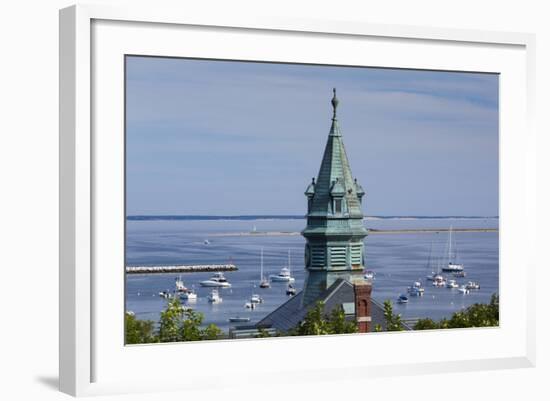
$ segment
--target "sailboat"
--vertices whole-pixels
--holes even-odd
[[[270,286],[270,282],[264,277],[263,270],[263,248],[261,248],[261,261],[260,266],[261,270],[260,275],[260,281],[261,279],[259,286],[261,288],[269,288]]]
[[[441,275],[440,263],[437,264],[437,269],[438,270],[434,271],[432,266],[433,254],[433,241],[430,247],[430,253],[428,261],[427,266],[428,271],[432,271],[426,276],[427,280],[432,281],[432,285],[436,287],[443,287],[446,285],[446,281],[445,277]]]
[[[434,271],[433,272],[432,264],[433,246],[433,242],[432,240],[430,247],[430,252],[427,264],[427,269],[429,272],[427,276],[426,277],[427,280],[433,281],[436,276],[438,273]],[[431,269],[431,273],[430,271]]]
[[[288,266],[281,269],[279,274],[277,275],[271,275],[270,277],[271,281],[276,282],[293,282],[296,280],[291,276],[290,265],[290,249],[288,252]]]
[[[452,272],[454,273],[458,272],[462,272],[464,269],[463,265],[456,262],[457,256],[457,251],[453,256],[452,245],[452,227],[451,225],[449,230],[448,249],[448,264],[442,267],[442,271],[447,272]]]

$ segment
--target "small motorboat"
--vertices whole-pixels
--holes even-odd
[[[420,296],[424,295],[425,289],[424,289],[419,281],[415,281],[412,286],[407,288],[407,291],[409,295],[414,296]]]
[[[208,296],[208,302],[213,303],[213,304],[220,303],[222,302],[222,298],[219,295],[219,293],[217,289],[213,289],[209,295]]]
[[[283,267],[278,275],[271,275],[270,277],[271,281],[276,282],[293,282],[295,279],[290,275],[290,271],[287,267]]]
[[[469,290],[476,290],[480,289],[480,284],[476,282],[472,281],[470,281],[466,284],[466,288]]]
[[[371,270],[366,270],[364,274],[364,279],[369,280],[374,280],[375,278],[375,272]]]
[[[187,290],[187,291],[180,294],[180,299],[187,302],[193,302],[197,301],[197,295],[195,291],[193,290]]]
[[[291,284],[287,285],[286,294],[292,296],[296,294],[296,288]]]
[[[463,285],[458,288],[459,293],[463,294],[464,295],[469,294],[470,290],[468,289],[466,285]]]
[[[466,277],[466,272],[463,270],[461,271],[454,272],[452,273],[454,277],[462,278]]]
[[[463,265],[461,264],[449,262],[447,266],[442,267],[442,271],[446,272],[450,272],[454,274],[456,274],[462,272],[464,269]]]
[[[456,281],[457,280],[451,279],[447,282],[446,287],[448,288],[455,289],[453,288],[458,288],[459,286]]]
[[[250,302],[253,303],[262,303],[263,301],[263,299],[257,294],[253,294],[250,299]]]
[[[209,245],[210,243],[211,242],[207,239],[205,239],[203,243],[205,244],[203,245]]]
[[[167,290],[159,292],[159,296],[162,298],[168,299],[172,298],[172,294]]]
[[[250,320],[250,318],[248,317],[241,317],[237,316],[235,317],[231,317],[227,320],[230,322],[249,322]]]
[[[248,302],[244,304],[245,308],[250,309],[255,309],[256,305],[256,303]]]
[[[204,287],[220,287],[227,288],[231,287],[231,285],[228,281],[224,276],[225,275],[221,272],[216,272],[210,279],[206,280],[200,282],[200,285]]]
[[[444,277],[442,275],[438,274],[436,274],[435,276],[434,274],[432,281],[432,285],[438,287],[443,287],[446,285],[446,281]]]
[[[397,302],[397,303],[402,304],[408,303],[409,300],[407,296],[403,294],[402,294],[398,297]]]

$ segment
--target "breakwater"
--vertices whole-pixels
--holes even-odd
[[[233,271],[238,270],[237,266],[233,264],[210,264],[206,265],[183,265],[161,266],[126,266],[126,274],[144,274],[167,273],[180,273],[203,272]]]

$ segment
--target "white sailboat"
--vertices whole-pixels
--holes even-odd
[[[438,272],[434,271],[432,267],[433,246],[433,241],[432,240],[430,247],[430,251],[428,260],[427,265],[427,269],[429,272],[427,276],[426,275],[426,279],[430,281],[434,281],[435,278],[438,274]]]
[[[294,282],[295,280],[291,275],[291,270],[290,265],[291,267],[290,258],[290,249],[288,252],[288,265],[287,267],[283,267],[278,275],[271,275],[270,277],[271,281],[276,282]]]
[[[261,288],[269,288],[270,286],[270,282],[264,277],[263,270],[263,248],[261,248],[261,253],[260,270],[260,281],[261,279],[259,286]]]
[[[447,249],[448,259],[448,264],[442,267],[442,271],[455,273],[456,272],[461,272],[465,269],[462,264],[457,263],[457,254],[456,249],[453,256],[452,243],[453,245],[452,236],[452,226],[450,226],[449,233],[448,245]]]

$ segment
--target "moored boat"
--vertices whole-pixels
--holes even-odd
[[[462,295],[469,294],[470,290],[464,285],[463,285],[458,288],[459,293],[464,294]]]
[[[454,289],[459,287],[458,283],[453,279],[451,279],[447,281],[446,287],[449,288]]]
[[[403,294],[402,294],[398,297],[397,302],[397,303],[402,304],[408,303],[409,300],[407,296]]]
[[[191,302],[192,302],[196,301],[198,297],[197,296],[196,292],[193,290],[187,290],[187,291],[180,294],[180,299],[184,301]]]
[[[235,317],[231,317],[227,320],[230,322],[248,322],[250,321],[250,317],[241,317],[237,316]]]
[[[187,288],[186,288],[182,279],[181,280],[181,276],[179,276],[175,281],[176,292],[187,292]]]
[[[264,289],[270,287],[270,283],[269,280],[266,279],[263,273],[263,248],[261,248],[261,252],[260,271],[260,282],[259,287]]]
[[[446,285],[446,278],[439,274],[435,274],[433,277],[432,281],[432,285],[436,287],[445,287]]]
[[[250,299],[250,302],[253,303],[262,303],[263,301],[263,299],[257,294],[253,294]]]
[[[297,291],[296,292],[296,288],[291,284],[288,284],[286,291],[286,294],[289,295],[295,295]]]
[[[277,275],[272,275],[270,276],[270,280],[274,282],[293,282],[296,280],[291,276],[290,263],[290,251],[289,249],[288,256],[288,266],[282,268],[279,274]]]
[[[473,289],[477,290],[480,289],[480,284],[476,282],[472,281],[470,281],[466,284],[466,288],[469,290],[473,290]]]
[[[420,296],[424,295],[425,289],[424,289],[419,281],[415,281],[412,286],[408,287],[407,290],[408,294],[412,296]]]
[[[374,280],[375,278],[375,272],[372,270],[366,270],[364,274],[364,279],[369,280]]]
[[[226,288],[231,287],[231,285],[225,277],[222,272],[216,272],[210,279],[206,280],[200,282],[200,285],[204,287],[221,287]]]
[[[450,225],[449,233],[449,237],[447,246],[448,264],[443,266],[442,267],[442,271],[446,272],[457,273],[464,271],[464,266],[456,261],[457,257],[456,245],[455,247],[455,251],[453,255],[453,244],[452,233],[453,229]]]
[[[222,298],[221,298],[217,289],[213,289],[209,295],[208,296],[208,302],[215,304],[216,303],[220,303],[222,302]]]

